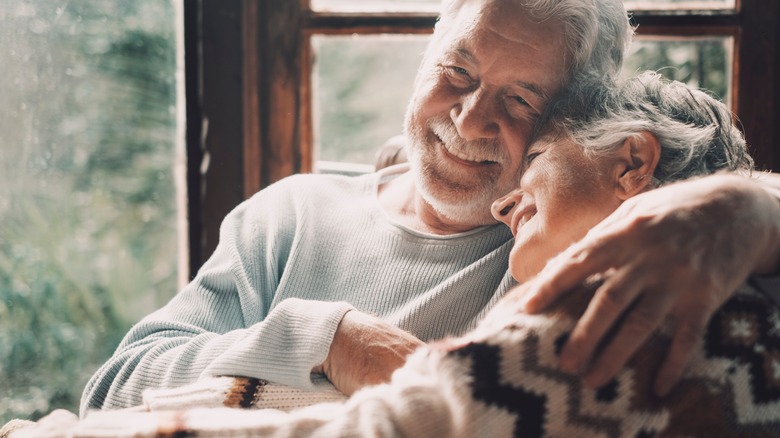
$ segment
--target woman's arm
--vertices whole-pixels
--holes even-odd
[[[642,343],[668,314],[680,319],[671,348],[656,382],[656,392],[666,394],[678,379],[690,357],[691,347],[700,341],[707,323],[715,311],[752,274],[777,274],[780,270],[780,176],[762,173],[757,183],[745,177],[720,174],[663,187],[630,199],[579,242],[551,262],[530,288],[526,304],[527,312],[540,312],[573,287],[594,275],[601,275],[606,279],[573,332],[561,356],[562,368],[572,371],[588,371],[586,381],[595,387],[603,384],[614,376]],[[596,347],[618,320],[625,317],[625,321],[600,354],[594,354]]]

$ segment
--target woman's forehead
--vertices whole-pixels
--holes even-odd
[[[573,141],[570,135],[558,125],[553,123],[550,123],[538,131],[538,133],[533,137],[528,149],[542,147],[553,147],[558,144],[565,143],[572,143]]]

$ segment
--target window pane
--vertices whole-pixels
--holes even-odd
[[[625,8],[630,11],[643,10],[688,10],[692,11],[701,10],[715,10],[736,9],[735,0],[633,0],[624,1]]]
[[[415,74],[429,36],[368,35],[364,36],[317,36],[312,39],[316,62],[314,70],[315,98],[315,141],[319,146],[319,161],[358,163],[372,165],[377,148],[388,139],[402,132],[405,109],[412,91]]]
[[[79,397],[88,377],[106,360],[133,322],[168,299],[177,289],[176,197],[173,179],[176,131],[176,41],[174,5],[171,0],[0,0],[0,63],[3,74],[0,88],[3,104],[0,113],[0,224],[0,424],[14,417],[34,419],[56,407],[77,411]]]
[[[424,36],[316,36],[313,41],[317,61],[315,67],[315,148],[319,154],[318,168],[324,171],[344,171],[334,166],[331,162],[364,164],[351,171],[370,171],[377,150],[386,140],[402,131],[403,116],[412,88],[414,76],[428,37]],[[640,37],[635,40],[624,67],[624,75],[628,76],[647,69],[659,71],[665,76],[698,87],[708,89],[729,104],[733,38],[658,38]]]
[[[441,0],[311,0],[311,8],[316,11],[323,12],[427,12],[438,13],[440,9]]]
[[[727,104],[730,102],[730,92],[733,39],[729,37],[664,39],[647,37],[639,37],[633,42],[631,53],[625,63],[623,71],[625,76],[631,76],[642,70],[651,70],[658,71],[666,77],[686,83],[692,86],[709,90]]]
[[[437,13],[440,9],[441,0],[311,0],[311,6],[313,10],[320,12],[427,12]],[[735,0],[628,0],[623,3],[628,11],[648,10],[688,10],[692,11],[703,10],[732,10],[736,8]]]

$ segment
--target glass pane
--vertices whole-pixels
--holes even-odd
[[[640,37],[633,42],[631,53],[625,62],[623,71],[625,76],[631,76],[642,70],[653,70],[659,72],[668,78],[680,81],[692,86],[709,90],[727,104],[730,102],[730,92],[733,38],[729,37],[697,38],[680,39]]]
[[[77,412],[79,398],[89,376],[108,358],[132,323],[170,298],[177,288],[177,261],[176,196],[173,179],[176,131],[176,40],[174,4],[171,0],[0,0],[0,63],[2,67],[0,128],[0,255],[0,425],[15,417],[33,419],[58,407]]]
[[[427,12],[436,13],[440,11],[441,0],[311,0],[311,9],[320,12],[334,12],[351,13],[367,12],[371,13],[390,12]],[[735,0],[628,0],[624,2],[626,9],[630,11],[663,10],[688,10],[692,11],[703,10],[733,10],[737,7]]]
[[[315,65],[315,139],[320,161],[317,166],[322,170],[350,173],[371,170],[373,161],[379,146],[393,136],[402,132],[402,124],[406,106],[411,93],[414,76],[428,37],[376,36],[316,36],[313,41],[317,61]],[[628,76],[647,69],[659,71],[667,77],[710,90],[729,104],[733,38],[654,38],[642,37],[635,40],[624,67],[624,75]],[[362,163],[362,167],[337,167],[333,163]]]
[[[441,0],[311,0],[311,8],[316,11],[321,12],[372,12],[376,13],[381,12],[425,12],[438,13],[440,9]]]
[[[315,53],[314,83],[319,85],[315,87],[315,141],[319,146],[318,160],[372,165],[377,149],[389,138],[402,132],[405,110],[413,88],[414,78],[429,36],[368,35],[364,36],[315,36],[312,41]]]
[[[628,11],[648,10],[688,10],[692,11],[701,10],[724,10],[736,8],[735,0],[628,0],[623,3]]]

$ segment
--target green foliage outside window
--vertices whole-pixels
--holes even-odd
[[[731,40],[727,38],[699,38],[687,40],[666,40],[636,39],[632,45],[632,52],[626,61],[624,68],[624,76],[631,76],[640,71],[647,70],[657,71],[669,79],[674,79],[695,87],[708,90],[715,96],[724,101],[728,101],[729,96],[730,54],[728,48]]]
[[[58,407],[76,411],[81,392],[89,376],[109,357],[133,322],[168,300],[176,291],[176,207],[173,177],[175,126],[175,40],[173,3],[169,0],[0,0],[0,61],[4,79],[0,85],[0,131],[4,133],[0,149],[0,379],[0,424],[14,417],[34,419]]]

